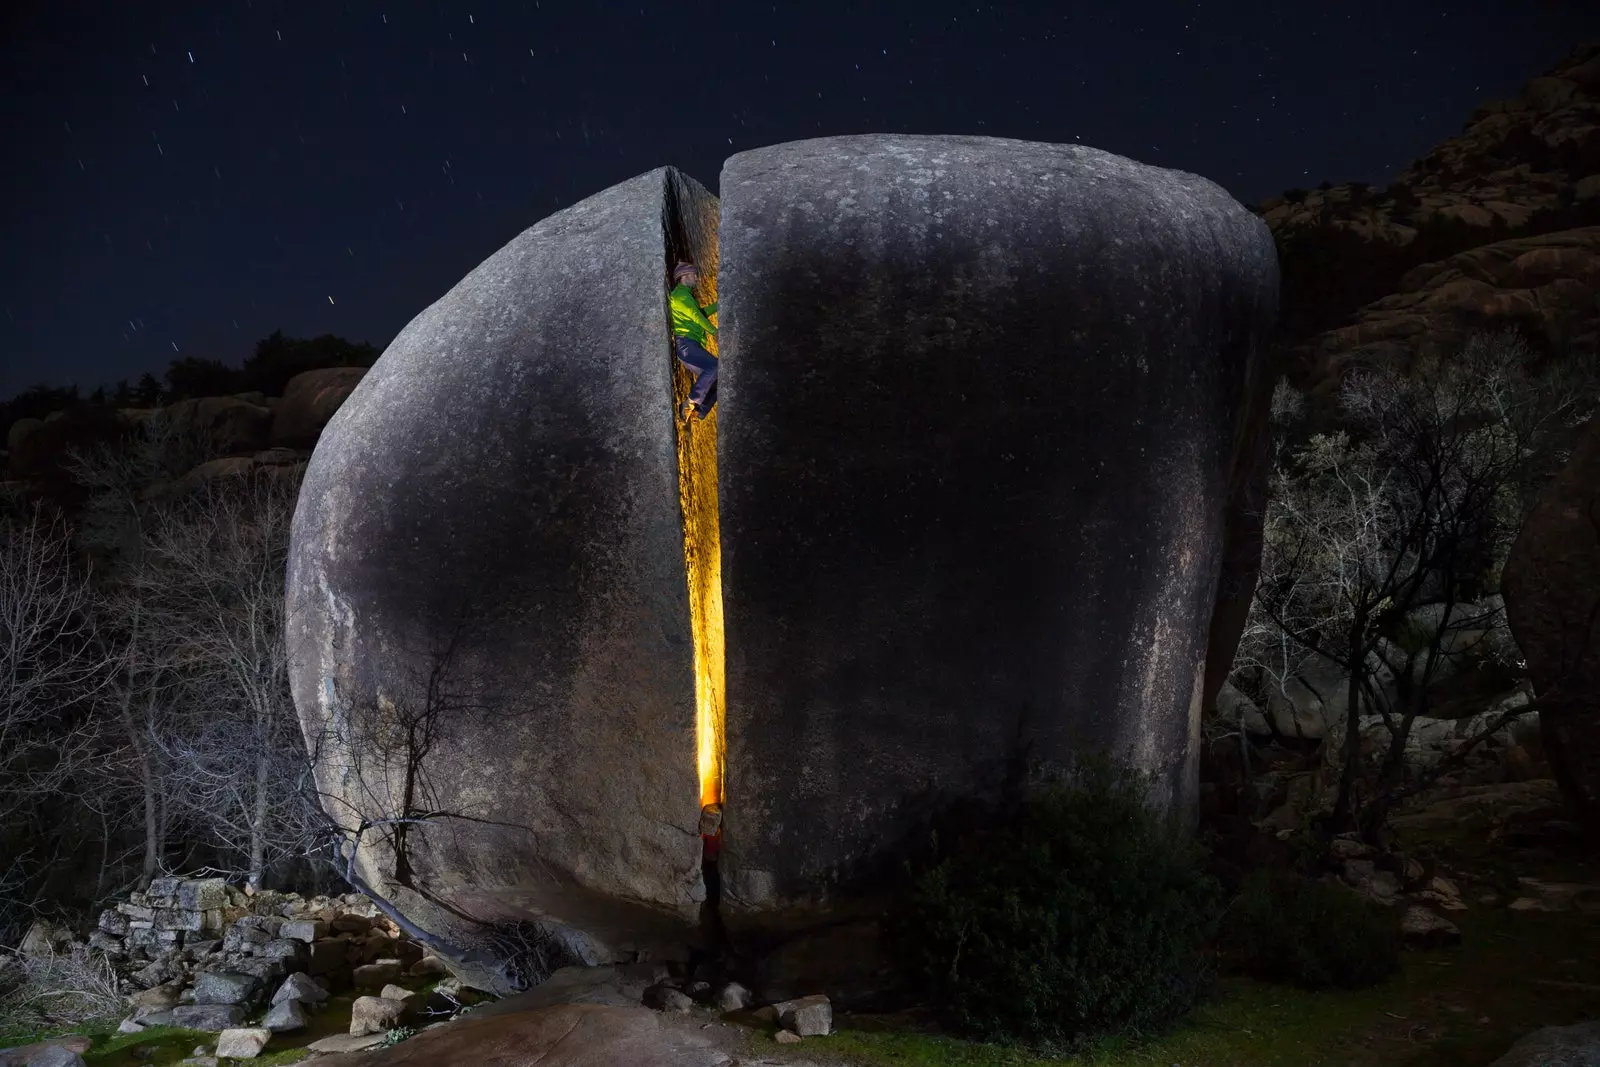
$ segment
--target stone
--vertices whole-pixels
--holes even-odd
[[[400,977],[403,969],[397,960],[383,960],[374,963],[356,967],[352,973],[353,984],[359,989],[382,987]]]
[[[342,914],[334,919],[329,925],[333,933],[343,933],[364,934],[371,930],[373,924],[371,919],[364,916],[352,914]]]
[[[311,1004],[318,1004],[326,1000],[329,995],[328,990],[309,975],[302,973],[295,973],[289,975],[272,996],[271,1003],[275,1005],[287,1000],[296,1000]]]
[[[360,996],[352,1003],[349,1033],[353,1036],[385,1032],[398,1026],[404,1011],[404,1005],[396,1001],[374,996]]]
[[[321,432],[344,402],[348,399],[367,372],[367,367],[333,367],[305,371],[290,379],[279,404],[273,412],[269,439],[276,448],[309,449],[315,445]]]
[[[785,1029],[780,1029],[774,1034],[774,1039],[777,1043],[784,1044],[795,1044],[800,1043],[803,1039],[800,1035],[791,1030]]]
[[[381,1043],[384,1039],[383,1032],[359,1036],[344,1034],[332,1035],[310,1043],[306,1046],[310,1051],[325,1054],[336,1054],[351,1053],[371,1048]]]
[[[261,1026],[274,1033],[303,1030],[310,1022],[304,1006],[298,999],[286,999],[273,1003],[262,1020]]]
[[[261,980],[252,975],[237,972],[209,971],[199,975],[194,983],[195,1003],[201,1005],[215,1005],[246,1004],[253,1000],[261,987]]]
[[[124,936],[128,933],[129,929],[127,916],[115,909],[108,909],[101,912],[98,921],[98,930],[106,934],[119,937]]]
[[[1544,752],[1572,812],[1588,833],[1600,841],[1600,627],[1593,624],[1600,605],[1600,503],[1600,419],[1591,419],[1562,471],[1541,489],[1505,563],[1502,583],[1508,625],[1525,661],[1541,706],[1540,722]]]
[[[829,998],[823,995],[811,995],[774,1004],[780,1025],[793,1031],[803,1037],[828,1035],[831,1031],[832,1010]]]
[[[1424,907],[1414,905],[1406,908],[1401,920],[1400,929],[1403,941],[1409,946],[1419,948],[1437,948],[1459,943],[1461,936],[1460,930],[1455,924]]]
[[[26,1067],[84,1067],[85,1061],[80,1054],[59,1044],[50,1044],[26,1060]]]
[[[326,923],[314,920],[293,920],[284,923],[279,932],[280,937],[293,939],[310,943],[326,936],[329,927]]]
[[[297,970],[303,968],[310,955],[310,951],[306,942],[297,939],[280,937],[264,944],[258,950],[258,956],[263,959],[280,961],[288,970]]]
[[[1194,812],[1198,752],[1191,739],[1224,555],[1224,503],[1233,488],[1235,446],[1268,386],[1266,344],[1277,302],[1276,254],[1267,227],[1212,182],[1083,147],[984,138],[863,135],[800,141],[733,155],[724,165],[718,293],[722,319],[718,468],[727,671],[727,794],[761,801],[727,813],[722,914],[730,927],[764,925],[764,912],[828,912],[837,872],[883,852],[915,829],[928,781],[950,797],[992,797],[1024,734],[1036,759],[1059,763],[1086,749],[1137,750],[1135,760],[1159,778],[1157,802]],[[851,368],[856,387],[840,390],[815,368],[822,349]],[[951,309],[986,307],[981,327]],[[797,589],[849,591],[849,595],[797,596]],[[1130,411],[1162,412],[1146,425]]]
[[[172,1025],[196,1030],[219,1031],[240,1025],[245,1021],[247,1013],[244,1007],[236,1003],[224,1004],[204,1004],[182,1005],[172,1010]]]
[[[655,1010],[667,1012],[686,1013],[693,1009],[694,1001],[690,996],[681,990],[659,982],[645,990],[642,999],[644,1005]]]
[[[216,1044],[215,1055],[219,1058],[248,1059],[257,1058],[272,1037],[273,1030],[263,1028],[235,1028],[222,1031]]]
[[[291,684],[306,736],[319,738],[336,715],[357,743],[382,722],[361,712],[383,699],[421,704],[426,683],[409,635],[461,633],[455,647],[476,703],[496,713],[452,717],[452,745],[429,753],[431,804],[480,820],[414,828],[425,839],[447,831],[450,846],[415,850],[430,896],[446,902],[470,893],[473,911],[536,915],[577,926],[608,948],[681,942],[698,921],[702,846],[679,830],[699,819],[693,667],[672,397],[674,369],[665,304],[670,256],[704,262],[714,285],[716,201],[705,189],[669,167],[609,188],[535,224],[493,255],[403,329],[324,428],[301,487],[286,584]],[[375,784],[357,781],[363,762],[332,752],[318,767],[320,787],[345,810],[371,815]],[[548,403],[553,383],[581,364],[594,372],[572,403]],[[430,930],[448,929],[453,917],[413,898],[408,916]],[[463,629],[456,622],[469,600],[478,623]]]
[[[749,1007],[751,1002],[751,994],[749,990],[737,982],[730,982],[717,989],[715,993],[715,1003],[720,1010],[728,1012],[742,1010]]]
[[[187,911],[216,911],[228,905],[225,880],[220,878],[183,881],[179,884],[176,896],[178,908]]]
[[[147,1029],[147,1025],[129,1017],[120,1021],[117,1028],[117,1033],[139,1033]]]
[[[145,901],[151,906],[161,908],[171,908],[177,904],[178,889],[183,880],[173,877],[153,878],[145,892]],[[178,421],[180,412],[197,410],[198,400],[181,401],[167,409],[170,416]]]
[[[0,1067],[25,1067],[38,1057],[53,1049],[60,1050],[49,1055],[59,1056],[61,1051],[74,1055],[86,1052],[92,1047],[92,1039],[81,1035],[67,1035],[21,1046],[0,1049]]]
[[[1588,1021],[1569,1026],[1548,1026],[1535,1031],[1520,1040],[1502,1056],[1494,1061],[1488,1067],[1600,1067],[1600,1021]]]
[[[409,966],[406,972],[408,976],[425,978],[434,977],[441,977],[449,973],[448,968],[444,962],[437,957],[425,955]]]

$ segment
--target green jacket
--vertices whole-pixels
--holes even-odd
[[[716,313],[717,301],[702,309],[698,304],[691,290],[687,285],[679,284],[669,293],[673,335],[691,338],[699,344],[704,345],[709,335],[715,335],[716,329],[706,317]]]

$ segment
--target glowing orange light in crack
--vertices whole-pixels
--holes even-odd
[[[678,416],[692,383],[688,371],[675,362],[673,415],[678,424],[677,443],[680,500],[684,523],[684,546],[693,642],[696,712],[697,765],[701,806],[723,803],[725,745],[724,640],[718,514],[716,433],[717,415],[715,407],[705,419],[695,418],[686,423]],[[716,262],[700,263],[701,281],[696,294],[702,305],[716,301]],[[709,339],[705,348],[713,355],[719,353],[715,338]]]

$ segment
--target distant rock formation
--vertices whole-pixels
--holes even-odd
[[[1381,190],[1349,183],[1268,199],[1259,209],[1281,247],[1284,276],[1283,337],[1299,343],[1323,332],[1345,326],[1360,308],[1398,292],[1415,292],[1420,282],[1407,272],[1479,247],[1600,224],[1600,42],[1580,46],[1543,76],[1530,80],[1516,99],[1489,103],[1476,110],[1460,136],[1440,143]],[[1483,315],[1505,315],[1516,310],[1491,300]],[[1533,287],[1550,285],[1566,274],[1545,272]],[[1516,280],[1485,280],[1498,288],[1520,288]],[[1482,294],[1461,294],[1463,305]],[[1577,279],[1593,292],[1595,280]],[[1518,254],[1540,247],[1525,243]]]
[[[665,292],[671,262],[690,257],[724,278],[719,460],[729,669],[726,909],[756,924],[832,893],[850,869],[889,848],[939,797],[979,795],[1023,748],[1058,762],[1087,746],[1112,745],[1159,773],[1178,813],[1192,812],[1200,669],[1224,550],[1224,499],[1252,397],[1267,384],[1262,346],[1275,303],[1276,269],[1267,229],[1211,182],[1083,148],[978,138],[860,137],[800,142],[734,157],[724,175],[720,251],[716,199],[670,168],[621,183],[535,225],[477,268],[404,330],[326,428],[304,478],[288,578],[293,691],[336,818],[378,820],[404,811],[406,781],[427,781],[427,809],[465,816],[410,826],[403,854],[381,827],[364,838],[363,873],[428,929],[545,917],[587,934],[592,959],[687,934],[702,897],[690,626]],[[443,708],[417,780],[392,759],[431,694]]]

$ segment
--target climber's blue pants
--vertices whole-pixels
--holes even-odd
[[[693,339],[681,336],[674,336],[674,347],[677,358],[690,372],[694,379],[688,399],[701,417],[705,417],[715,404],[718,368],[718,360]]]

